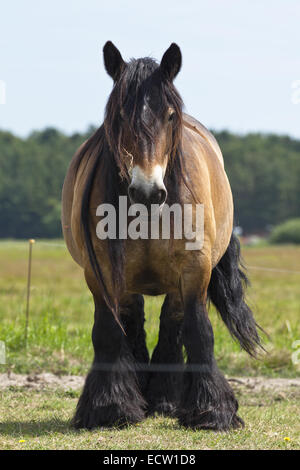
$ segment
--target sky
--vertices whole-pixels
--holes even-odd
[[[0,104],[0,129],[9,130],[23,137],[36,130],[51,126],[67,133],[86,131],[89,125],[101,125],[103,118],[105,105],[112,87],[112,80],[106,73],[103,65],[102,48],[107,40],[112,40],[119,49],[124,59],[150,56],[160,61],[163,54],[173,41],[180,45],[184,63],[175,83],[185,103],[185,111],[194,116],[210,129],[227,129],[236,133],[257,132],[275,132],[300,138],[300,0],[170,0],[97,0],[1,0],[0,15]]]

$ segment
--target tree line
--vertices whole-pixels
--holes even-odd
[[[25,139],[20,138],[9,132],[0,131],[0,238],[61,237],[60,218],[60,204],[62,184],[70,161],[75,151],[80,145],[93,131],[92,127],[85,133],[78,133],[68,136],[53,128],[33,132]],[[263,232],[287,219],[300,217],[300,141],[290,137],[271,134],[258,134],[236,135],[227,131],[213,132],[224,155],[225,165],[233,193],[235,208],[235,223],[243,228],[244,233]]]

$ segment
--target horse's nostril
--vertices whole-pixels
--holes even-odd
[[[159,206],[160,205],[164,203],[166,199],[167,195],[166,190],[162,189],[161,188],[158,192],[158,198],[157,196],[158,202]]]
[[[165,189],[155,189],[152,193],[149,199],[149,202],[152,204],[156,204],[161,205],[166,201],[167,193]]]

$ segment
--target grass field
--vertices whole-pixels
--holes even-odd
[[[278,394],[243,394],[239,397],[241,406],[240,413],[246,422],[246,429],[223,433],[219,433],[204,431],[192,431],[180,428],[175,420],[167,418],[149,418],[138,425],[132,425],[122,429],[109,429],[77,432],[70,429],[69,422],[77,402],[78,392],[49,391],[37,392],[15,389],[0,392],[0,416],[5,416],[4,424],[0,424],[0,448],[5,449],[95,449],[99,450],[130,449],[168,449],[172,450],[179,449],[183,450],[190,449],[296,449],[300,447],[299,417],[299,397],[292,395],[284,399]]]
[[[163,418],[149,418],[137,426],[130,426],[121,430],[117,429],[74,432],[69,425],[80,392],[72,390],[29,390],[12,387],[0,392],[0,449],[227,449],[294,449],[300,447],[299,412],[300,393],[298,389],[288,394],[269,391],[237,391],[240,404],[240,414],[246,422],[246,429],[224,433],[185,430],[179,427],[175,420]],[[46,371],[62,374],[86,374],[92,358],[91,332],[93,317],[92,298],[85,284],[81,270],[74,263],[64,246],[39,242],[34,245],[28,344],[26,350],[24,339],[28,242],[0,242],[0,339],[6,343],[7,363],[0,366],[0,372],[31,373]],[[299,364],[292,363],[293,342],[300,339],[300,309],[299,274],[285,271],[299,271],[300,261],[300,247],[270,247],[244,248],[243,252],[252,282],[248,297],[258,321],[270,336],[270,340],[264,337],[267,353],[258,360],[250,359],[231,338],[215,311],[210,309],[216,339],[215,352],[220,367],[227,375],[259,375],[289,377],[300,376]],[[158,319],[162,298],[146,298],[146,326],[148,347],[151,352],[155,346],[158,330]],[[278,271],[256,269],[260,267],[267,267]]]
[[[26,350],[24,340],[27,265],[28,259],[28,242],[18,242],[2,241],[0,247],[0,340],[6,342],[7,364],[0,366],[0,372],[8,371],[30,373],[49,371],[59,374],[86,374],[92,358],[91,330],[93,319],[93,302],[90,293],[85,284],[82,271],[73,261],[61,241],[45,243],[38,241],[33,247],[32,279],[28,344]],[[291,359],[293,342],[300,339],[300,247],[289,246],[283,247],[265,247],[244,247],[243,254],[247,265],[251,267],[248,271],[252,284],[248,292],[248,298],[258,322],[270,335],[270,339],[264,336],[265,344],[268,354],[263,354],[259,360],[250,359],[232,339],[212,307],[211,317],[215,333],[215,351],[218,362],[222,370],[228,375],[261,375],[294,377],[300,374],[299,365],[293,364]],[[158,320],[162,297],[146,298],[146,326],[148,347],[151,353],[156,343],[158,328]],[[275,268],[280,271],[259,270],[259,267]],[[284,270],[298,271],[298,273],[285,272]]]

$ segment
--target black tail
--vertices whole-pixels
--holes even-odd
[[[263,349],[256,327],[260,328],[255,321],[251,310],[245,302],[244,297],[245,289],[249,282],[246,275],[243,271],[240,254],[240,244],[238,239],[233,233],[228,248],[216,267],[212,271],[211,279],[208,289],[208,296],[215,306],[228,329],[231,335],[238,340],[242,348],[255,358],[257,346]]]

